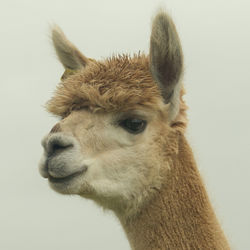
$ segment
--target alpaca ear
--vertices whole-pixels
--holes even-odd
[[[57,26],[56,26],[52,28],[52,41],[58,57],[60,61],[63,65],[65,69],[64,75],[61,77],[64,78],[71,74],[75,71],[85,67],[88,62],[88,58],[87,58],[69,41],[61,29]]]
[[[180,82],[183,70],[183,57],[182,50],[179,38],[174,24],[172,20],[165,12],[161,11],[156,16],[153,21],[152,28],[150,43],[150,68],[152,75],[154,79],[157,83],[162,93],[163,98],[165,103],[171,103],[170,108],[173,108],[172,116],[175,116],[178,111],[179,107],[180,97]]]

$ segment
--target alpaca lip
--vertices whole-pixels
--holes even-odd
[[[74,178],[80,175],[85,172],[86,172],[87,168],[86,166],[83,170],[76,172],[65,177],[54,177],[50,175],[48,177],[49,182],[54,183],[63,183],[68,182]]]

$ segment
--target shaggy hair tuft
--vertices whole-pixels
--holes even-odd
[[[149,58],[143,54],[139,54],[132,57],[124,55],[113,56],[102,61],[91,60],[86,67],[77,71],[62,81],[57,87],[54,97],[46,105],[47,110],[55,115],[62,117],[66,117],[72,110],[76,110],[84,108],[96,112],[118,112],[139,109],[144,109],[159,110],[163,102],[162,96],[158,86],[153,79],[149,66]],[[181,105],[180,112],[176,119],[172,124],[173,127],[186,128],[186,107],[180,95],[181,101]]]

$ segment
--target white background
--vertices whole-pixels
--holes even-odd
[[[37,167],[42,151],[40,141],[57,120],[45,112],[43,105],[51,96],[63,72],[49,41],[49,25],[55,23],[61,26],[71,41],[77,45],[85,55],[98,59],[116,53],[144,51],[148,53],[151,18],[159,6],[165,6],[175,20],[182,42],[185,55],[186,75],[185,73],[186,100],[190,108],[188,114],[190,120],[187,135],[192,146],[201,172],[207,186],[210,197],[231,244],[233,249],[244,250],[250,249],[250,131],[250,97],[250,2],[246,0],[188,0],[171,0],[167,1],[147,0],[107,0],[103,1],[91,0],[45,0],[41,1],[29,0],[9,0],[0,2],[0,108],[0,144],[1,148],[0,183],[0,250],[54,250],[79,249],[94,250],[124,250],[129,248],[126,238],[116,218],[110,213],[105,213],[90,201],[74,197],[59,195],[49,188],[46,180],[40,177]]]

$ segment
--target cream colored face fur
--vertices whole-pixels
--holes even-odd
[[[74,111],[67,117],[60,122],[60,132],[50,134],[44,138],[43,143],[45,151],[40,164],[40,172],[45,177],[49,177],[49,183],[52,188],[58,192],[65,194],[78,194],[94,200],[103,206],[124,214],[124,210],[134,210],[155,189],[159,189],[160,185],[160,162],[156,158],[161,150],[156,142],[162,129],[168,129],[158,125],[160,116],[151,112],[136,111],[116,114],[96,114],[86,110]],[[143,119],[147,121],[146,129],[141,133],[135,135],[128,132],[118,124],[120,121],[129,117],[133,117]],[[55,140],[70,146],[50,156],[50,143],[52,146]],[[61,177],[73,175],[79,173],[68,180],[61,179]],[[58,182],[48,176],[60,177]]]
[[[168,167],[166,156],[175,143],[170,142],[170,133],[180,131],[186,127],[185,104],[182,99],[183,91],[181,81],[183,70],[183,59],[181,46],[174,24],[169,16],[163,12],[159,12],[155,18],[152,27],[149,56],[139,54],[132,57],[126,55],[113,57],[100,61],[87,58],[68,40],[60,29],[56,27],[52,32],[52,40],[59,59],[65,68],[65,72],[53,98],[49,101],[47,107],[48,111],[63,118],[43,140],[44,154],[40,163],[40,172],[44,178],[48,178],[50,186],[58,192],[65,194],[77,194],[92,199],[101,205],[123,215],[133,214],[143,203],[148,201],[151,194],[160,188],[162,171]],[[147,126],[143,132],[136,134],[130,133],[120,126],[120,122],[127,118],[134,118],[147,121]]]

